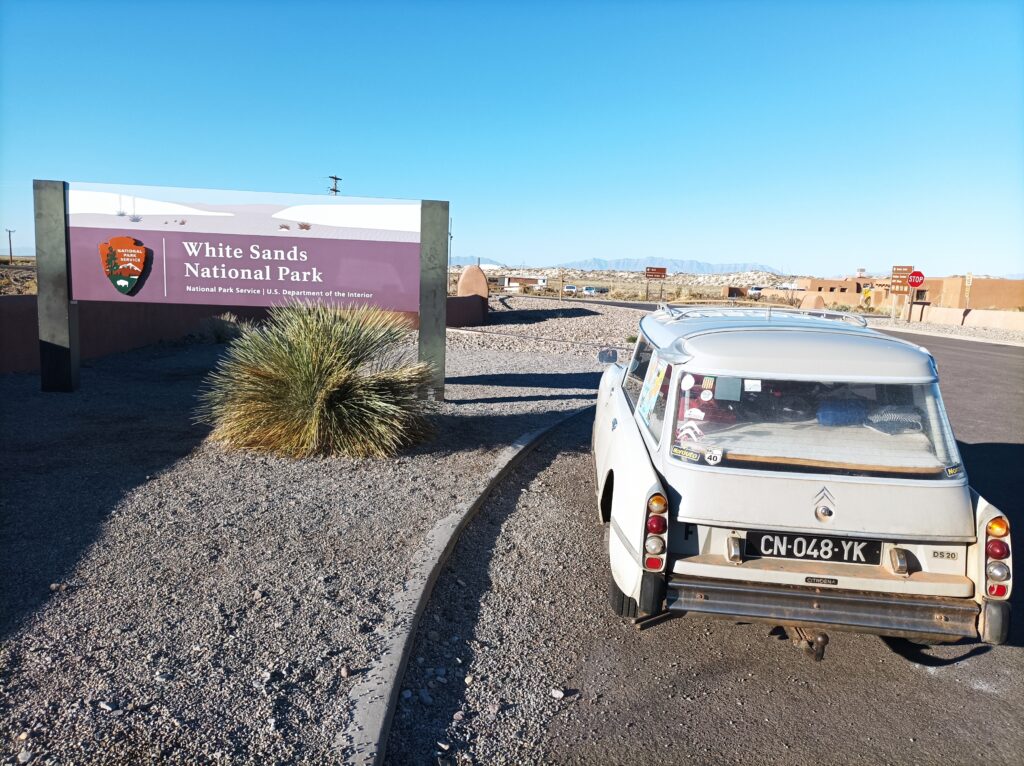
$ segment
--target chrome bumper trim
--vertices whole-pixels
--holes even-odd
[[[892,636],[916,637],[925,636],[946,640],[978,636],[979,605],[971,599],[897,595],[779,585],[769,585],[674,576],[668,580],[667,607],[671,612],[708,614],[744,620],[766,621],[773,624],[815,627]]]

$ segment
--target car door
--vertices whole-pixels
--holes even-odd
[[[638,392],[647,369],[653,348],[645,337],[641,334],[630,358],[623,364],[611,365],[606,369],[599,386],[592,443],[593,447],[599,500],[608,471],[612,469],[610,458],[613,442],[619,437],[619,427],[631,417],[630,405],[626,401],[623,387],[627,381]]]
[[[655,356],[655,350],[645,339],[641,338],[617,395],[611,396],[607,465],[614,478],[611,506],[610,552],[613,575],[619,588],[627,595],[638,599],[642,569],[642,554],[645,535],[646,503],[651,494],[662,489],[634,412],[650,412],[649,402],[654,402],[662,386],[659,375],[664,379],[667,367]]]

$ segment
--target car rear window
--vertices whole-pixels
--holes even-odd
[[[702,375],[687,370],[680,383],[671,455],[686,462],[765,470],[800,471],[931,479],[957,478],[962,474],[959,455],[944,410],[937,384],[906,385],[768,380]]]

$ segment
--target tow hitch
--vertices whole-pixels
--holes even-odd
[[[826,633],[793,626],[784,626],[784,630],[794,646],[798,648],[818,662],[823,659],[826,646],[829,642],[829,638]]]

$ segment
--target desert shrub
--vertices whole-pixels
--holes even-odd
[[[201,396],[199,418],[213,426],[212,437],[232,447],[299,458],[315,455],[345,455],[353,457],[387,457],[430,434],[426,405],[418,395],[430,379],[431,365],[410,360],[410,324],[401,316],[373,308],[342,309],[319,305],[292,304],[272,309],[268,321],[237,336],[207,381]]]
[[[630,335],[626,337],[626,340],[627,344],[634,344],[638,341],[638,336],[636,335]]]

